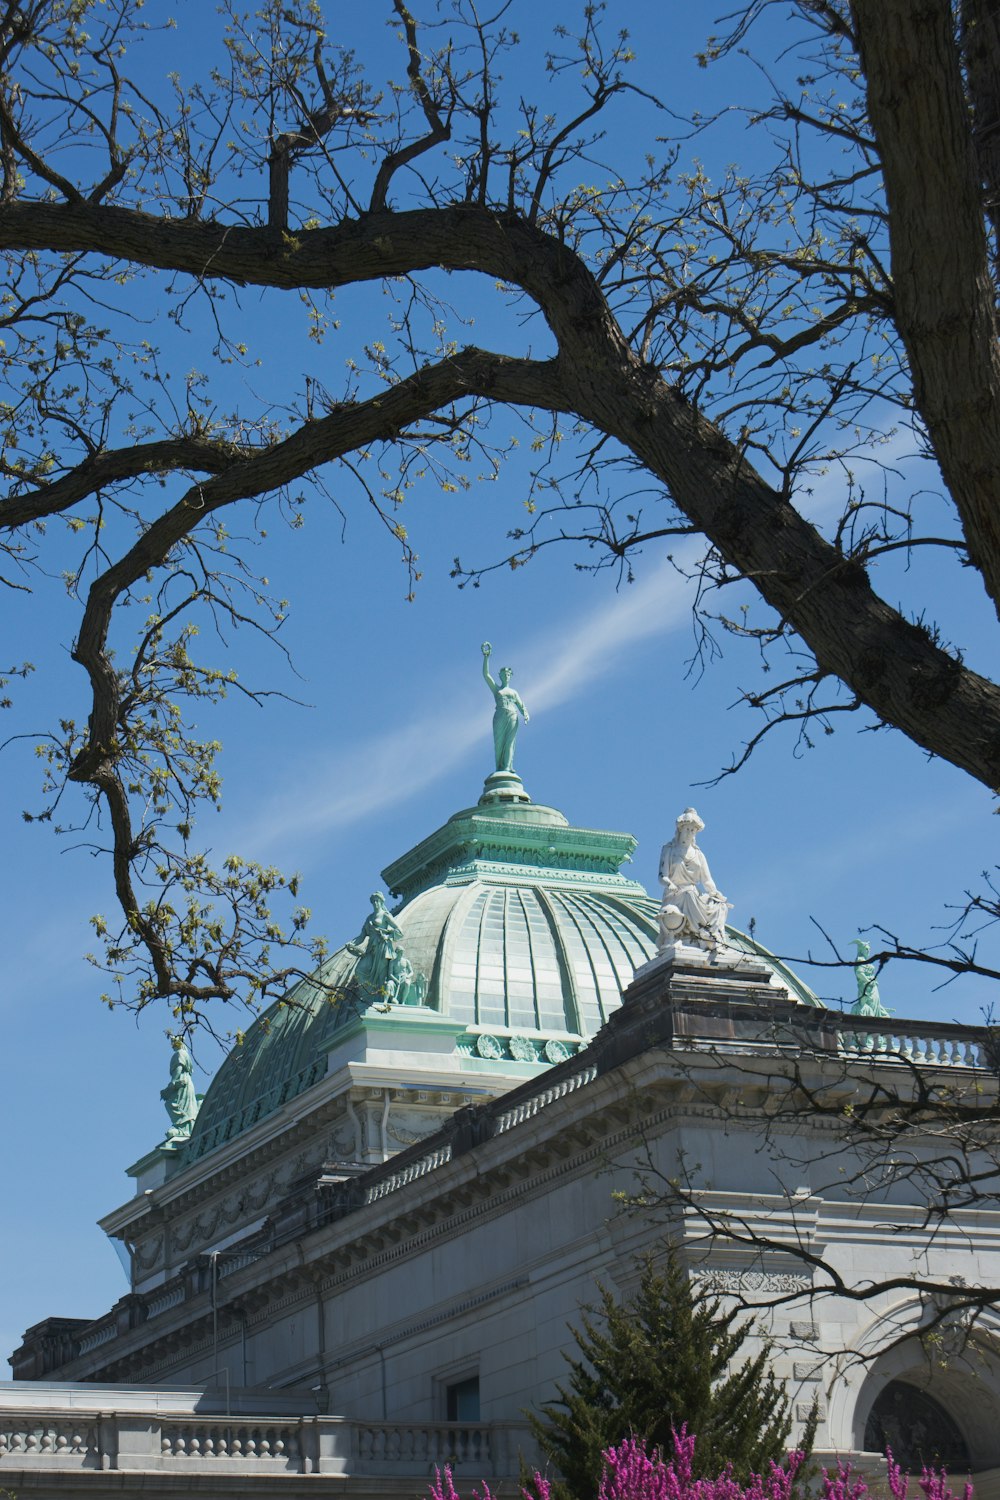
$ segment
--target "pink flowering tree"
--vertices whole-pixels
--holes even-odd
[[[647,1450],[645,1443],[631,1437],[605,1450],[597,1500],[792,1500],[794,1485],[806,1457],[800,1449],[789,1453],[781,1464],[770,1462],[766,1474],[751,1474],[747,1483],[738,1482],[729,1465],[715,1479],[695,1478],[693,1468],[696,1438],[683,1427],[672,1434],[672,1453],[666,1461],[657,1449]],[[835,1471],[822,1470],[822,1500],[864,1500],[870,1493],[864,1475],[852,1471],[850,1464],[839,1464]],[[925,1467],[917,1483],[925,1500],[959,1500],[950,1487],[946,1471]],[[910,1477],[893,1458],[887,1448],[888,1484],[892,1500],[918,1500],[909,1494]],[[455,1490],[451,1471],[447,1466],[430,1487],[430,1500],[462,1500]],[[538,1471],[533,1475],[533,1490],[522,1489],[523,1500],[551,1500],[552,1486]],[[480,1489],[472,1489],[473,1500],[496,1500],[485,1480]],[[973,1500],[973,1485],[966,1483],[960,1500]]]

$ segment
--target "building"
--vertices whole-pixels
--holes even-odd
[[[193,1486],[217,1496],[314,1493],[324,1474],[353,1495],[413,1495],[441,1461],[473,1479],[516,1477],[519,1453],[534,1458],[523,1410],[553,1395],[574,1320],[599,1280],[625,1294],[637,1283],[637,1257],[672,1237],[685,1243],[692,1273],[765,1312],[801,1420],[819,1395],[819,1450],[857,1458],[891,1438],[898,1451],[928,1447],[976,1476],[979,1496],[1000,1496],[1000,1366],[987,1313],[970,1333],[949,1303],[902,1290],[869,1303],[815,1293],[821,1275],[800,1252],[817,1252],[850,1283],[897,1266],[903,1278],[918,1265],[942,1287],[997,1281],[1000,1216],[961,1208],[931,1235],[919,1176],[885,1176],[860,1198],[853,1167],[841,1189],[825,1165],[831,1153],[852,1153],[835,1110],[798,1111],[775,1124],[774,1099],[808,1071],[814,1098],[848,1099],[863,1085],[905,1090],[919,1076],[980,1100],[996,1096],[986,1030],[853,1017],[850,1031],[773,955],[732,928],[716,953],[682,942],[658,957],[659,903],[620,871],[635,845],[631,836],[572,827],[559,811],[532,803],[510,770],[488,777],[482,796],[383,871],[395,910],[375,894],[362,933],[255,1024],[222,1065],[192,1123],[183,1066],[173,1069],[172,1132],[130,1169],[135,1194],[100,1222],[130,1253],[132,1289],[101,1319],[48,1319],[27,1331],[0,1399],[0,1482],[20,1495],[123,1494],[131,1483],[165,1496]],[[691,1181],[683,1200],[631,1212],[615,1202],[646,1170]]]

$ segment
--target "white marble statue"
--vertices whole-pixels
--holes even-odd
[[[706,858],[695,842],[696,835],[706,826],[693,808],[688,808],[678,816],[674,838],[664,846],[661,855],[659,878],[664,888],[659,924],[659,950],[662,954],[678,943],[687,943],[713,953],[726,946],[725,923],[731,905],[717,888],[712,878]]]

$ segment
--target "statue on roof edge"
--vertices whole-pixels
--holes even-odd
[[[371,895],[372,912],[368,915],[358,938],[346,945],[347,949],[359,957],[353,976],[361,990],[373,1001],[414,1005],[423,1004],[427,991],[427,978],[414,970],[404,951],[402,930],[387,909],[381,891]]]
[[[493,720],[493,731],[496,771],[512,773],[515,743],[519,726],[518,713],[522,716],[525,723],[529,723],[529,716],[519,695],[510,685],[512,669],[506,666],[499,670],[500,684],[495,681],[489,671],[489,660],[492,650],[491,644],[486,642],[482,644],[483,666],[483,676],[494,697],[495,705]]]
[[[170,1064],[170,1083],[159,1092],[172,1123],[164,1139],[164,1144],[186,1141],[190,1136],[199,1110],[200,1102],[195,1090],[193,1075],[193,1059],[183,1040],[175,1038]]]
[[[854,939],[853,944],[857,951],[857,956],[854,966],[857,989],[857,997],[851,1008],[851,1013],[855,1015],[878,1018],[889,1018],[891,1013],[881,1001],[879,991],[876,967],[868,961],[871,950],[870,943],[862,939]]]
[[[693,808],[687,808],[678,816],[674,838],[662,848],[659,877],[664,889],[660,914],[659,951],[663,952],[677,942],[687,942],[713,952],[726,946],[725,924],[731,905],[717,888],[712,878],[706,858],[696,843],[696,835],[706,826]]]

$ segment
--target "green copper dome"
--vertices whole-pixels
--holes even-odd
[[[460,813],[382,872],[388,888],[401,901],[393,914],[407,959],[426,984],[422,1006],[394,1005],[389,1013],[414,1018],[434,1012],[468,1030],[466,1053],[485,1035],[495,1053],[542,1063],[566,1055],[589,1040],[618,1006],[636,968],[656,955],[659,903],[619,870],[636,846],[631,835],[571,827],[559,811],[530,803],[515,775],[491,778],[479,804]],[[184,1157],[189,1162],[217,1148],[323,1078],[340,1030],[357,1018],[361,1001],[353,982],[361,959],[355,945],[345,945],[326,962],[315,981],[305,981],[256,1021],[222,1066],[205,1097]],[[801,983],[772,960],[771,965],[800,1000],[817,1003]],[[759,954],[758,946],[734,933],[737,945]],[[384,997],[376,997],[376,1007],[385,1013]]]

